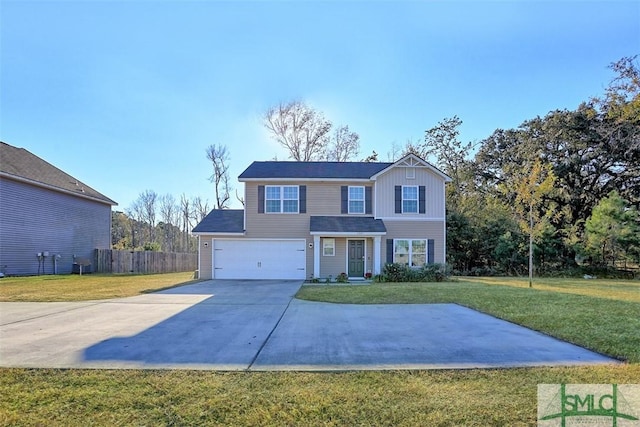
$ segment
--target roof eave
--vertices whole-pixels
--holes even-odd
[[[309,234],[314,236],[318,235],[319,236],[383,236],[387,234],[387,232],[346,232],[324,231],[313,231]]]
[[[319,178],[297,177],[287,178],[265,177],[259,178],[238,178],[238,182],[262,182],[266,181],[277,182],[321,182],[328,181],[343,182],[347,181],[354,182],[369,182],[373,180],[369,178],[350,178],[346,177],[338,178],[331,178],[327,177]]]
[[[242,236],[246,235],[246,231],[240,232],[217,232],[197,231],[192,231],[191,235],[192,234],[194,235],[207,236],[207,235],[214,236]]]

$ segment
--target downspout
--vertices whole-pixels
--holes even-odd
[[[443,220],[443,264],[446,265],[447,263],[446,253],[447,237],[446,214],[447,216],[446,199],[446,187],[447,183],[446,180],[443,186],[443,206],[444,210],[443,215],[444,213]]]
[[[199,279],[200,279],[201,271],[201,235],[198,235],[198,256],[197,269],[198,267],[197,273],[197,277],[194,278]],[[213,264],[212,267],[213,269]]]

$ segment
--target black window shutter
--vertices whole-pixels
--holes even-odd
[[[306,213],[306,185],[302,185],[300,186],[299,187],[299,213]]]
[[[386,242],[387,249],[386,262],[390,264],[393,263],[393,254],[394,244],[393,239],[387,239]]]
[[[259,185],[258,188],[258,213],[264,213],[265,203],[265,186],[263,185]]]
[[[402,186],[395,186],[395,213],[402,213]]]
[[[366,187],[365,188],[365,214],[372,214],[372,187],[368,186]]]
[[[419,213],[422,214],[426,213],[426,187],[424,186],[419,186]]]
[[[343,214],[347,214],[348,212],[348,186],[342,186],[341,189],[341,213]]]
[[[427,244],[427,263],[429,264],[433,264],[434,262],[434,240],[432,239],[428,239]]]

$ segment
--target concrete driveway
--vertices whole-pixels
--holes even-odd
[[[206,281],[156,293],[121,299],[71,303],[0,303],[0,366],[11,367],[94,368],[165,368],[231,370],[319,370],[408,369],[537,366],[617,363],[612,359],[536,332],[454,304],[362,305],[318,303],[292,299],[302,283],[293,281]]]

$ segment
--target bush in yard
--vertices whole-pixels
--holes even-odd
[[[377,283],[383,283],[387,281],[387,279],[385,275],[383,274],[378,274],[374,276],[373,277],[373,281]]]
[[[450,271],[449,267],[445,264],[427,264],[421,269],[423,274],[423,281],[436,282],[441,282],[448,279],[450,276]]]
[[[336,282],[341,283],[346,283],[348,282],[348,278],[347,274],[343,272],[344,273],[340,273],[336,278]]]
[[[407,271],[408,267],[406,265],[397,263],[391,263],[389,264],[385,264],[382,274],[387,282],[401,282],[406,281],[407,275]]]
[[[382,274],[376,281],[381,282],[440,282],[449,278],[450,274],[448,266],[444,264],[428,264],[419,268],[412,268],[407,265],[395,263],[385,264]]]

